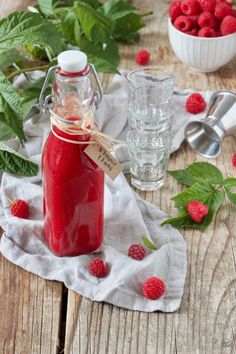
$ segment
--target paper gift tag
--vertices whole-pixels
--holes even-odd
[[[113,181],[116,178],[123,169],[123,167],[115,157],[108,151],[107,147],[99,142],[95,142],[94,144],[89,144],[87,148],[83,151],[108,175]]]

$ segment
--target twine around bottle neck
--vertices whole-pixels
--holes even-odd
[[[100,143],[105,146],[111,151],[114,150],[115,146],[126,143],[123,141],[115,139],[108,135],[103,133],[98,130],[98,126],[89,115],[84,115],[83,119],[73,120],[66,120],[61,117],[57,114],[51,110],[50,122],[51,120],[51,130],[55,137],[65,142],[75,144],[91,144]],[[63,137],[56,133],[54,129],[54,126],[64,133],[71,136],[88,135],[92,138],[88,141],[78,141],[68,138]]]

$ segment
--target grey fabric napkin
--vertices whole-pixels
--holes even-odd
[[[149,312],[159,310],[167,312],[176,311],[180,305],[186,273],[186,247],[182,235],[175,229],[168,225],[160,228],[160,223],[168,216],[153,205],[141,199],[129,186],[123,174],[119,175],[113,183],[108,176],[105,181],[105,218],[104,243],[100,255],[108,264],[109,271],[107,276],[99,279],[92,276],[88,270],[88,264],[96,255],[86,255],[75,257],[57,257],[50,252],[43,241],[43,224],[41,174],[41,169],[36,177],[18,177],[3,172],[1,186],[0,223],[5,232],[1,239],[0,250],[7,259],[25,269],[46,279],[61,281],[69,288],[93,300],[100,301],[106,301],[115,305],[129,309]],[[114,137],[125,140],[127,129],[127,107],[128,101],[126,80],[124,76],[116,76],[113,82],[104,98],[97,114],[97,119],[103,132],[110,134]],[[40,165],[42,147],[49,131],[49,122],[47,117],[41,117],[37,124],[33,118],[26,123],[27,142],[24,148],[20,147],[19,151]],[[174,98],[178,112],[175,118],[173,129],[172,151],[178,148],[183,139],[183,120],[187,122],[188,118],[183,107],[183,100],[187,98],[181,93]],[[144,280],[153,275],[162,278],[166,285],[166,293],[157,300],[146,300],[141,293],[141,288]],[[128,247],[135,242],[139,242],[144,234],[159,247],[157,251],[151,252],[141,261],[135,261],[127,256]],[[30,205],[30,218],[26,220],[20,219],[11,215],[7,198],[17,198],[26,200]],[[119,152],[119,156],[122,161],[128,161],[125,145]],[[17,144],[12,140],[11,144]]]

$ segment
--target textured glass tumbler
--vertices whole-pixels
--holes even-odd
[[[141,190],[155,190],[161,187],[164,182],[164,177],[169,158],[171,142],[171,137],[170,133],[172,125],[174,113],[171,103],[171,99],[173,94],[174,82],[173,75],[169,72],[161,70],[157,68],[147,68],[133,71],[128,74],[129,90],[129,107],[128,111],[129,125],[129,131],[127,136],[127,140],[131,164],[130,168],[131,176],[131,184]]]

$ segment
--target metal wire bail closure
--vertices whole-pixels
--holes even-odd
[[[53,94],[49,95],[45,98],[44,94],[48,86],[49,81],[52,75],[59,66],[60,65],[56,65],[49,68],[49,69],[46,75],[44,83],[40,93],[39,100],[39,108],[42,113],[46,113],[49,109],[50,105],[49,104],[50,99],[54,98]],[[98,109],[98,108],[103,96],[103,91],[102,86],[97,73],[93,64],[89,63],[88,64],[89,68],[90,68],[95,80],[98,90],[95,90],[94,95],[94,101],[96,109]]]

